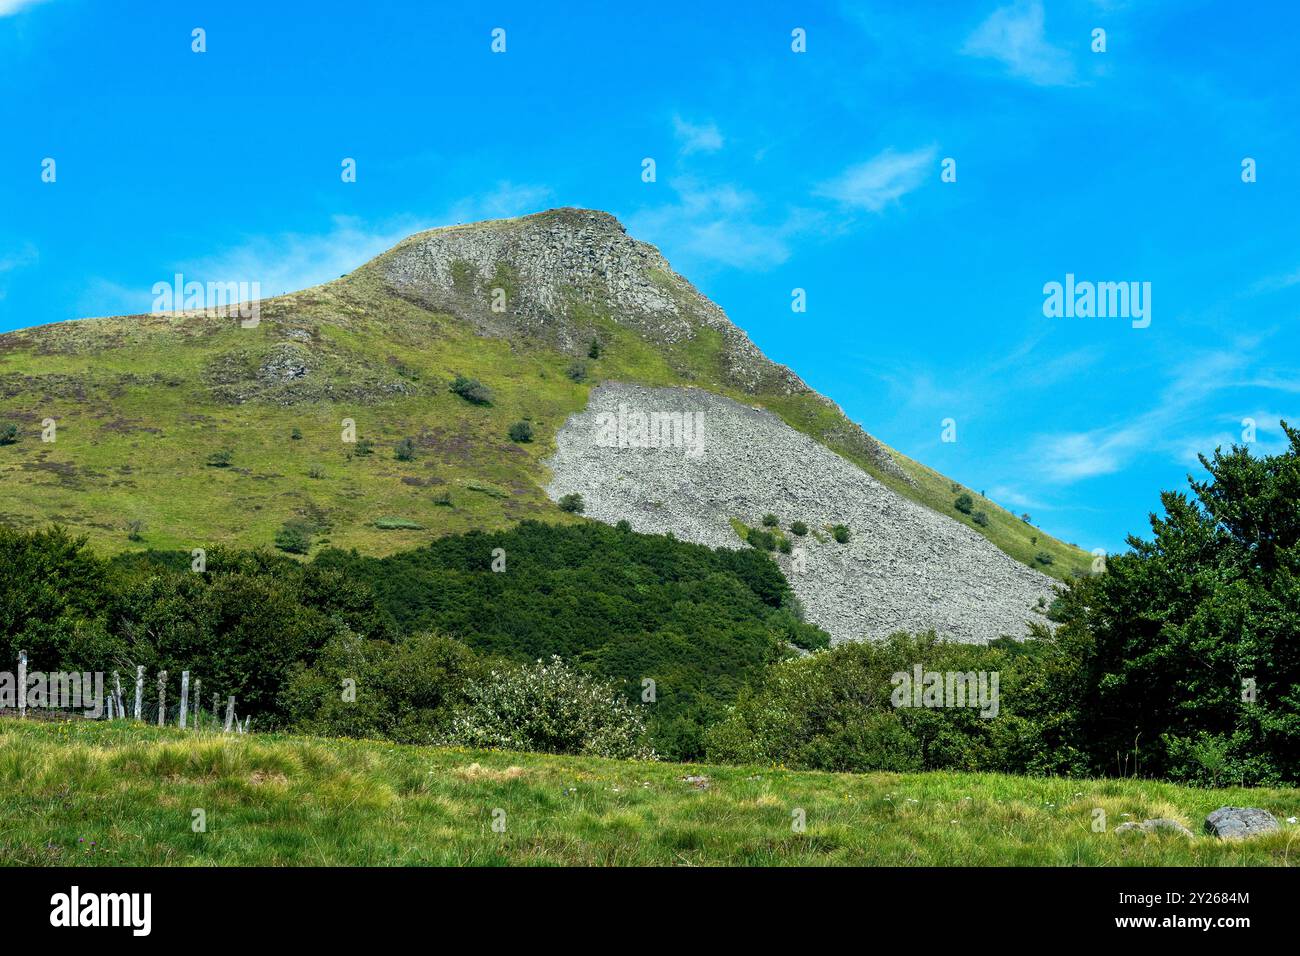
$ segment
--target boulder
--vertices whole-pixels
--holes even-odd
[[[1250,837],[1279,830],[1279,824],[1275,817],[1267,811],[1257,808],[1221,807],[1207,816],[1204,829],[1210,834],[1223,839],[1237,839]]]

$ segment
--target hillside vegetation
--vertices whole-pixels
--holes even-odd
[[[7,823],[0,841],[0,863],[7,865],[816,865],[967,866],[1022,865],[1189,866],[1293,865],[1300,856],[1296,826],[1246,841],[1223,841],[1200,833],[1205,815],[1222,805],[1260,805],[1282,818],[1300,813],[1300,791],[1197,789],[1147,781],[1037,779],[958,773],[848,775],[789,771],[771,767],[680,765],[260,735],[221,737],[116,723],[43,724],[0,719],[0,811]],[[1178,819],[1197,835],[1113,833],[1123,821],[1160,817]],[[1097,809],[1105,812],[1105,833],[1092,830]],[[794,830],[800,810],[806,826]]]
[[[1088,557],[986,501],[987,524],[977,525],[954,509],[951,483],[879,444],[787,371],[766,361],[725,317],[645,245],[628,240],[611,216],[559,209],[529,218],[423,233],[333,283],[262,302],[258,326],[243,329],[237,319],[192,313],[89,319],[0,335],[0,422],[17,425],[17,441],[0,445],[1,521],[24,528],[57,520],[89,536],[97,551],[271,545],[289,521],[306,535],[305,550],[331,544],[382,556],[441,534],[502,528],[526,518],[575,521],[547,498],[545,460],[566,417],[584,408],[590,386],[604,380],[702,387],[770,410],[905,495],[973,528],[1026,564],[1043,552],[1054,560],[1036,567],[1062,579],[1087,570]],[[576,266],[567,259],[544,312],[529,302],[518,263],[502,259],[488,276],[458,258],[446,266],[443,286],[401,286],[393,276],[432,242],[482,245],[526,230],[622,250],[670,308],[675,324],[666,331],[634,316],[587,280],[567,277]],[[449,387],[458,376],[482,383],[481,401]],[[487,305],[497,287],[508,292],[509,311],[497,316]],[[512,441],[512,425],[527,423],[532,440]],[[343,441],[344,419],[354,421],[356,442]],[[54,442],[41,440],[46,420],[55,422]]]

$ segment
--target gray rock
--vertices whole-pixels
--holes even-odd
[[[1133,822],[1124,823],[1115,828],[1114,832],[1118,833],[1138,831],[1146,833],[1162,832],[1177,833],[1189,837],[1195,835],[1189,829],[1177,821],[1167,818],[1157,818],[1146,820],[1139,823]]]
[[[978,644],[1001,636],[1024,637],[1039,599],[1050,604],[1058,582],[1010,557],[974,530],[897,494],[847,460],[767,412],[700,389],[604,383],[591,391],[587,409],[570,417],[557,436],[557,453],[547,462],[554,475],[547,493],[554,499],[575,491],[583,496],[586,516],[611,524],[626,518],[634,530],[647,533],[671,532],[681,539],[714,547],[744,548],[731,519],[758,528],[766,512],[776,514],[783,530],[799,519],[811,529],[803,538],[791,536],[794,554],[773,554],[805,608],[808,620],[824,628],[835,642],[933,630],[942,638]],[[636,448],[610,441],[610,417],[628,420],[634,413],[688,415],[700,428],[690,442]],[[836,543],[826,529],[841,522],[851,529],[847,544]]]
[[[1258,808],[1221,807],[1207,816],[1204,826],[1207,832],[1217,837],[1225,839],[1241,839],[1279,830],[1279,823],[1270,812]]]
[[[687,783],[699,790],[708,790],[711,786],[711,782],[709,777],[702,775],[690,775],[682,778],[683,782]]]

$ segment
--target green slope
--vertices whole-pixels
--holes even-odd
[[[1164,866],[1289,865],[1295,826],[1250,841],[1226,842],[1199,833],[1204,816],[1221,805],[1261,806],[1282,818],[1300,813],[1300,793],[1294,790],[1196,789],[1140,780],[1076,780],[953,773],[847,775],[762,768],[617,761],[266,735],[232,736],[82,720],[53,724],[5,719],[0,721],[0,813],[6,821],[0,864],[13,865],[872,865],[1121,865]],[[1111,833],[1120,822],[1156,817],[1177,818],[1196,836]],[[1097,808],[1106,812],[1107,832],[1092,831]],[[193,832],[194,808],[205,813],[206,832]],[[803,833],[791,827],[798,810],[807,822]],[[706,776],[707,790],[682,778]],[[492,830],[496,811],[505,831]]]
[[[980,528],[954,512],[948,480],[891,451],[908,481],[888,471],[867,452],[874,446],[832,406],[810,392],[791,394],[765,380],[747,391],[728,378],[722,334],[702,323],[681,341],[654,342],[584,290],[574,289],[562,317],[580,339],[576,349],[540,335],[483,335],[473,306],[486,290],[468,280],[451,306],[437,307],[394,293],[383,266],[418,236],[349,275],[320,287],[262,302],[260,325],[246,330],[235,319],[196,314],[89,319],[0,335],[0,421],[19,425],[20,440],[0,447],[0,521],[29,527],[56,519],[89,536],[98,550],[268,545],[283,522],[300,518],[318,529],[317,541],[384,555],[439,534],[508,525],[525,518],[571,521],[545,497],[546,459],[567,416],[583,408],[591,385],[603,379],[703,387],[770,410],[865,468],[901,494],[967,523],[1021,562],[1044,550],[1056,560],[1042,570],[1059,577],[1087,569],[1088,556],[984,502],[991,523]],[[456,374],[479,379],[495,393],[492,405],[472,405],[446,389]],[[697,295],[680,277],[656,270],[652,280],[682,303]],[[341,440],[343,419],[355,420],[358,438],[374,442],[374,454],[363,457]],[[511,230],[523,223],[562,221],[574,211],[455,229]],[[537,437],[528,445],[507,438],[511,423],[528,419]],[[396,460],[394,446],[408,436],[418,446],[413,461]],[[303,376],[283,381],[262,368],[304,367]],[[504,266],[491,279],[510,290],[518,275]],[[57,421],[57,441],[41,442],[42,421]],[[211,467],[208,456],[229,449],[230,467]],[[586,358],[587,342],[600,341],[600,358]],[[576,359],[586,370],[580,382],[569,375]]]

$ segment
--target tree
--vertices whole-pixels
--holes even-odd
[[[1152,540],[1129,537],[1130,552],[1108,559],[1106,573],[1073,582],[1057,613],[1065,625],[1092,640],[1088,694],[1080,704],[1097,765],[1112,772],[1162,775],[1207,782],[1218,776],[1231,781],[1257,784],[1300,781],[1300,587],[1300,432],[1282,423],[1290,447],[1279,455],[1256,457],[1244,446],[1200,458],[1209,479],[1189,481],[1191,494],[1169,491],[1161,495],[1164,516],[1151,515]]]
[[[558,504],[561,510],[571,513],[583,513],[585,506],[581,493],[569,493],[560,498]]]
[[[518,443],[527,443],[532,441],[534,436],[534,432],[530,423],[521,420],[516,422],[510,426],[508,434],[510,439]]]

